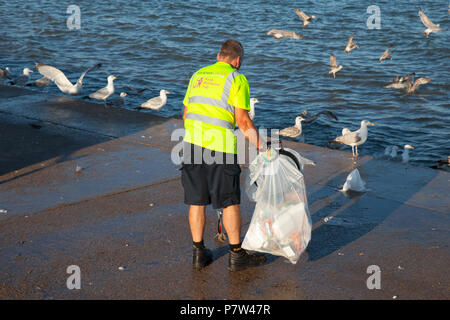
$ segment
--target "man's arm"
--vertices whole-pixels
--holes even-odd
[[[187,108],[188,107],[184,106],[183,120],[184,122],[187,112]]]
[[[260,152],[264,146],[264,141],[260,137],[253,123],[248,114],[247,110],[240,108],[235,108],[235,115],[236,123],[241,131],[244,135],[246,139],[248,139]]]

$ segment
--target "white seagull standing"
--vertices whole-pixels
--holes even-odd
[[[250,109],[251,109],[249,113],[249,116],[251,120],[253,120],[255,116],[255,104],[261,102],[256,98],[250,98]]]
[[[141,106],[137,109],[147,109],[158,110],[160,109],[166,104],[167,100],[167,94],[171,94],[172,93],[164,89],[163,89],[161,90],[160,91],[160,96],[152,98],[145,102],[141,104]]]
[[[101,67],[100,63],[97,64],[83,72],[75,84],[71,83],[62,71],[52,66],[47,65],[38,63],[36,63],[36,68],[40,74],[49,79],[53,81],[60,90],[64,93],[71,95],[79,95],[82,90],[83,78],[85,77],[86,73]]]
[[[336,79],[336,73],[340,71],[343,67],[344,66],[340,65],[338,67],[336,58],[331,52],[330,55],[330,69],[329,74],[332,74],[334,79],[335,77]]]
[[[28,68],[24,68],[23,70],[23,74],[17,77],[9,83],[12,85],[19,85],[23,86],[29,81],[30,77],[30,73],[31,73],[34,71]]]
[[[101,100],[105,101],[104,102],[106,106],[106,99],[110,97],[114,92],[114,80],[118,79],[119,78],[112,75],[110,75],[106,78],[108,82],[106,87],[102,88],[95,92],[89,95],[89,98],[94,99]]]
[[[414,149],[415,148],[408,144],[406,144],[405,146],[404,144],[404,149],[402,155],[402,162],[404,163],[408,163],[409,159],[409,151]]]
[[[302,126],[301,122],[305,120],[302,116],[297,116],[295,119],[295,125],[291,127],[286,128],[279,131],[279,135],[282,136],[284,136],[294,138],[298,136],[302,133]]]
[[[432,32],[433,32],[437,33],[441,31],[440,24],[435,24],[431,22],[431,21],[420,8],[419,11],[419,15],[422,22],[427,28],[422,32],[426,35],[427,39]]]
[[[329,143],[339,144],[343,144],[348,145],[352,147],[352,155],[357,157],[358,153],[357,146],[363,144],[367,140],[368,132],[367,126],[369,125],[373,126],[374,124],[367,120],[361,121],[361,126],[359,130],[353,132],[345,128],[343,129],[343,134]],[[355,151],[356,148],[356,153]]]
[[[301,10],[294,8],[295,13],[303,20],[303,27],[307,27],[311,20],[317,18],[314,15],[310,16],[309,16]]]

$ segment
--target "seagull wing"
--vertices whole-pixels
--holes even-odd
[[[301,130],[294,126],[293,127],[289,127],[281,130],[279,131],[279,135],[284,136],[291,137],[295,137],[301,134]]]
[[[338,120],[338,117],[332,112],[328,110],[324,110],[326,111],[321,111],[316,115],[318,115],[322,114],[327,116],[335,120]]]
[[[424,12],[420,9],[419,11],[419,15],[422,22],[427,28],[434,29],[438,29],[439,27],[439,25],[437,25],[431,22],[431,20],[426,16]]]
[[[48,65],[36,63],[36,65],[35,66],[39,73],[44,76],[55,82],[56,85],[60,88],[68,88],[73,86],[73,85],[67,78],[63,72],[56,68]]]
[[[330,54],[330,67],[337,67],[337,63],[336,58],[331,52]]]
[[[149,100],[141,105],[141,107],[146,108],[148,108],[153,109],[158,108],[162,105],[162,101],[161,97],[156,97],[149,99]]]
[[[302,11],[298,9],[294,8],[294,10],[296,13],[302,20],[307,21],[311,18]]]
[[[429,82],[433,79],[429,78],[419,77],[421,78],[419,78],[415,81],[413,86],[411,90],[414,91],[416,90],[419,85],[428,83]]]
[[[93,93],[89,95],[90,98],[102,100],[103,99],[110,94],[110,90],[109,92],[108,88],[104,87]]]
[[[335,139],[336,142],[343,144],[350,145],[358,143],[360,140],[361,142],[361,138],[358,131],[354,131],[356,132],[350,132],[344,135],[340,136]]]
[[[86,74],[87,73],[94,70],[99,69],[102,65],[101,63],[97,63],[97,64],[89,68],[81,74],[80,79],[79,77],[78,81],[82,81],[84,77]]]

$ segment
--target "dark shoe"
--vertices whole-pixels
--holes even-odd
[[[229,265],[228,269],[232,271],[238,271],[246,269],[249,267],[255,267],[261,265],[266,262],[266,258],[264,254],[254,252],[250,253],[243,249],[236,252],[229,251]]]
[[[212,253],[209,249],[203,248],[194,248],[193,251],[193,268],[197,270],[199,270],[205,267],[210,264],[213,260],[212,257]]]

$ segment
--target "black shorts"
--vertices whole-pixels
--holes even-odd
[[[240,177],[241,169],[237,162],[229,164],[219,164],[215,163],[209,164],[204,163],[194,164],[184,163],[181,169],[182,173],[181,179],[184,190],[184,203],[188,205],[207,205],[212,204],[213,209],[219,209],[227,207],[231,205],[240,204]]]

